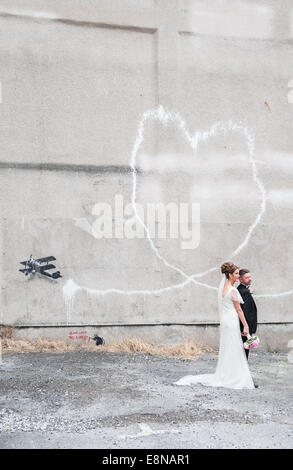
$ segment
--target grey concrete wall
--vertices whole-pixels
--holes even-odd
[[[21,340],[25,339],[30,341],[34,341],[40,338],[44,340],[53,341],[61,340],[71,344],[77,345],[96,344],[90,339],[97,335],[104,339],[106,344],[110,342],[120,342],[129,339],[139,338],[148,343],[153,342],[168,345],[173,345],[190,341],[196,341],[199,345],[208,346],[218,351],[219,346],[219,337],[218,324],[192,324],[182,325],[178,324],[166,325],[148,325],[90,326],[82,327],[78,326],[38,327],[19,327],[12,330],[12,339]],[[292,326],[283,323],[281,324],[259,324],[258,329],[258,334],[261,342],[257,350],[252,351],[253,355],[263,351],[275,352],[292,350],[292,343],[289,349],[287,338],[292,337],[293,331]]]
[[[0,0],[0,70],[1,92],[0,118],[1,250],[1,323],[18,326],[59,326],[83,325],[88,326],[179,324],[211,325],[211,337],[218,321],[216,291],[220,278],[217,268],[222,262],[233,259],[237,265],[251,268],[262,331],[283,347],[293,336],[292,296],[293,292],[292,266],[293,144],[293,100],[290,96],[293,74],[293,1],[103,0],[64,1]],[[200,203],[200,246],[191,250],[182,250],[181,239],[153,239],[153,246],[146,235],[139,239],[115,238],[97,239],[90,232],[96,217],[92,212],[96,202],[108,202],[114,208],[115,194],[123,195],[125,205],[133,201],[134,173],[130,170],[133,156],[137,170],[135,200],[145,207],[148,202]],[[64,277],[56,282],[36,275],[29,279],[18,272],[20,262],[32,253],[38,258],[53,254]],[[120,217],[113,212],[113,223]]]

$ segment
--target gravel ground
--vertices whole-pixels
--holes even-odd
[[[260,387],[253,390],[236,390],[206,387],[200,384],[189,387],[172,385],[183,375],[203,373],[212,373],[215,369],[217,357],[214,353],[206,353],[196,361],[192,360],[140,354],[93,352],[83,350],[63,353],[8,353],[3,356],[0,366],[0,448],[34,448],[151,449],[179,449],[266,448],[293,448],[293,364],[288,362],[286,353],[252,352],[248,361],[255,382]]]

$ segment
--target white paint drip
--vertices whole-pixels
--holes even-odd
[[[139,437],[152,435],[157,434],[173,433],[177,433],[180,431],[174,430],[169,430],[171,429],[164,430],[160,430],[156,431],[152,430],[150,426],[144,423],[140,423],[138,424],[142,431],[137,434],[133,435],[125,435],[119,436],[119,439],[135,438]]]
[[[69,325],[70,324],[71,316],[72,309],[75,296],[77,292],[78,291],[83,289],[72,280],[70,278],[63,287],[63,294],[65,302],[67,319],[67,325]]]
[[[198,144],[213,136],[230,131],[235,132],[239,132],[246,138],[248,149],[248,157],[252,171],[252,177],[260,193],[260,209],[254,221],[248,228],[247,234],[236,249],[227,258],[232,259],[242,251],[247,245],[253,232],[259,223],[266,209],[266,194],[264,186],[258,176],[254,155],[254,137],[247,128],[240,124],[233,123],[231,120],[226,123],[217,122],[208,131],[197,131],[193,136],[188,132],[185,122],[178,113],[166,112],[162,105],[157,108],[146,111],[139,122],[137,135],[131,155],[130,164],[133,171],[133,188],[131,200],[136,217],[145,229],[149,241],[152,249],[158,258],[168,267],[178,272],[185,278],[184,282],[153,290],[125,290],[112,288],[104,290],[92,289],[79,286],[71,280],[67,281],[63,288],[63,293],[68,306],[72,309],[73,297],[69,302],[69,298],[72,292],[72,284],[74,288],[73,296],[75,296],[78,290],[84,290],[90,294],[99,295],[97,296],[115,293],[126,295],[139,294],[149,295],[160,294],[176,288],[183,288],[191,282],[212,290],[217,290],[217,288],[208,284],[197,281],[195,278],[199,278],[219,269],[218,265],[203,272],[193,274],[189,276],[179,268],[169,263],[164,257],[160,255],[151,238],[147,227],[138,215],[136,207],[136,187],[137,183],[136,172],[136,157],[139,149],[144,139],[143,134],[145,122],[149,120],[159,120],[164,126],[170,121],[174,123],[183,134],[193,150],[197,150]],[[286,292],[278,294],[268,294],[258,295],[258,297],[267,297],[289,295],[293,293],[293,289]]]

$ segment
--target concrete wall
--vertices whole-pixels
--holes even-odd
[[[262,331],[268,341],[284,348],[293,335],[292,297],[293,151],[293,99],[290,93],[293,76],[293,1],[237,0],[233,1],[165,0],[50,0],[0,0],[0,77],[2,94],[0,108],[1,258],[1,323],[25,327],[41,326],[62,327],[57,335],[67,337],[71,326],[90,326],[96,329],[120,325],[177,325],[172,328],[179,336],[187,331],[183,325],[203,325],[211,331],[204,340],[215,345],[214,325],[218,322],[216,288],[220,279],[218,267],[222,262],[233,259],[237,265],[251,268]],[[120,218],[114,211],[115,195],[123,195],[124,205],[136,201],[145,207],[148,202],[200,203],[200,245],[192,250],[182,250],[182,239],[158,238],[122,238],[96,239],[91,232],[96,217],[92,212],[96,202],[107,202],[113,207],[113,224]],[[19,263],[32,253],[36,258],[53,254],[64,278],[54,281],[38,276],[26,277],[19,273]],[[197,339],[203,338],[200,327],[191,329]],[[166,340],[159,328],[153,336]],[[135,163],[138,173],[131,172],[131,162]],[[39,334],[48,334],[48,329],[38,329]],[[23,327],[18,334],[32,331]],[[114,330],[109,328],[109,338]]]

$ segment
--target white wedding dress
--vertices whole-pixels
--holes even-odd
[[[218,298],[220,321],[220,339],[218,360],[215,373],[211,374],[188,375],[183,377],[174,384],[179,385],[184,385],[201,384],[214,387],[224,387],[234,389],[251,389],[255,388],[250,372],[241,336],[239,322],[239,318],[232,300],[244,303],[239,291],[235,287],[231,287],[226,293],[224,297],[222,295],[225,282],[224,276],[218,290]]]

